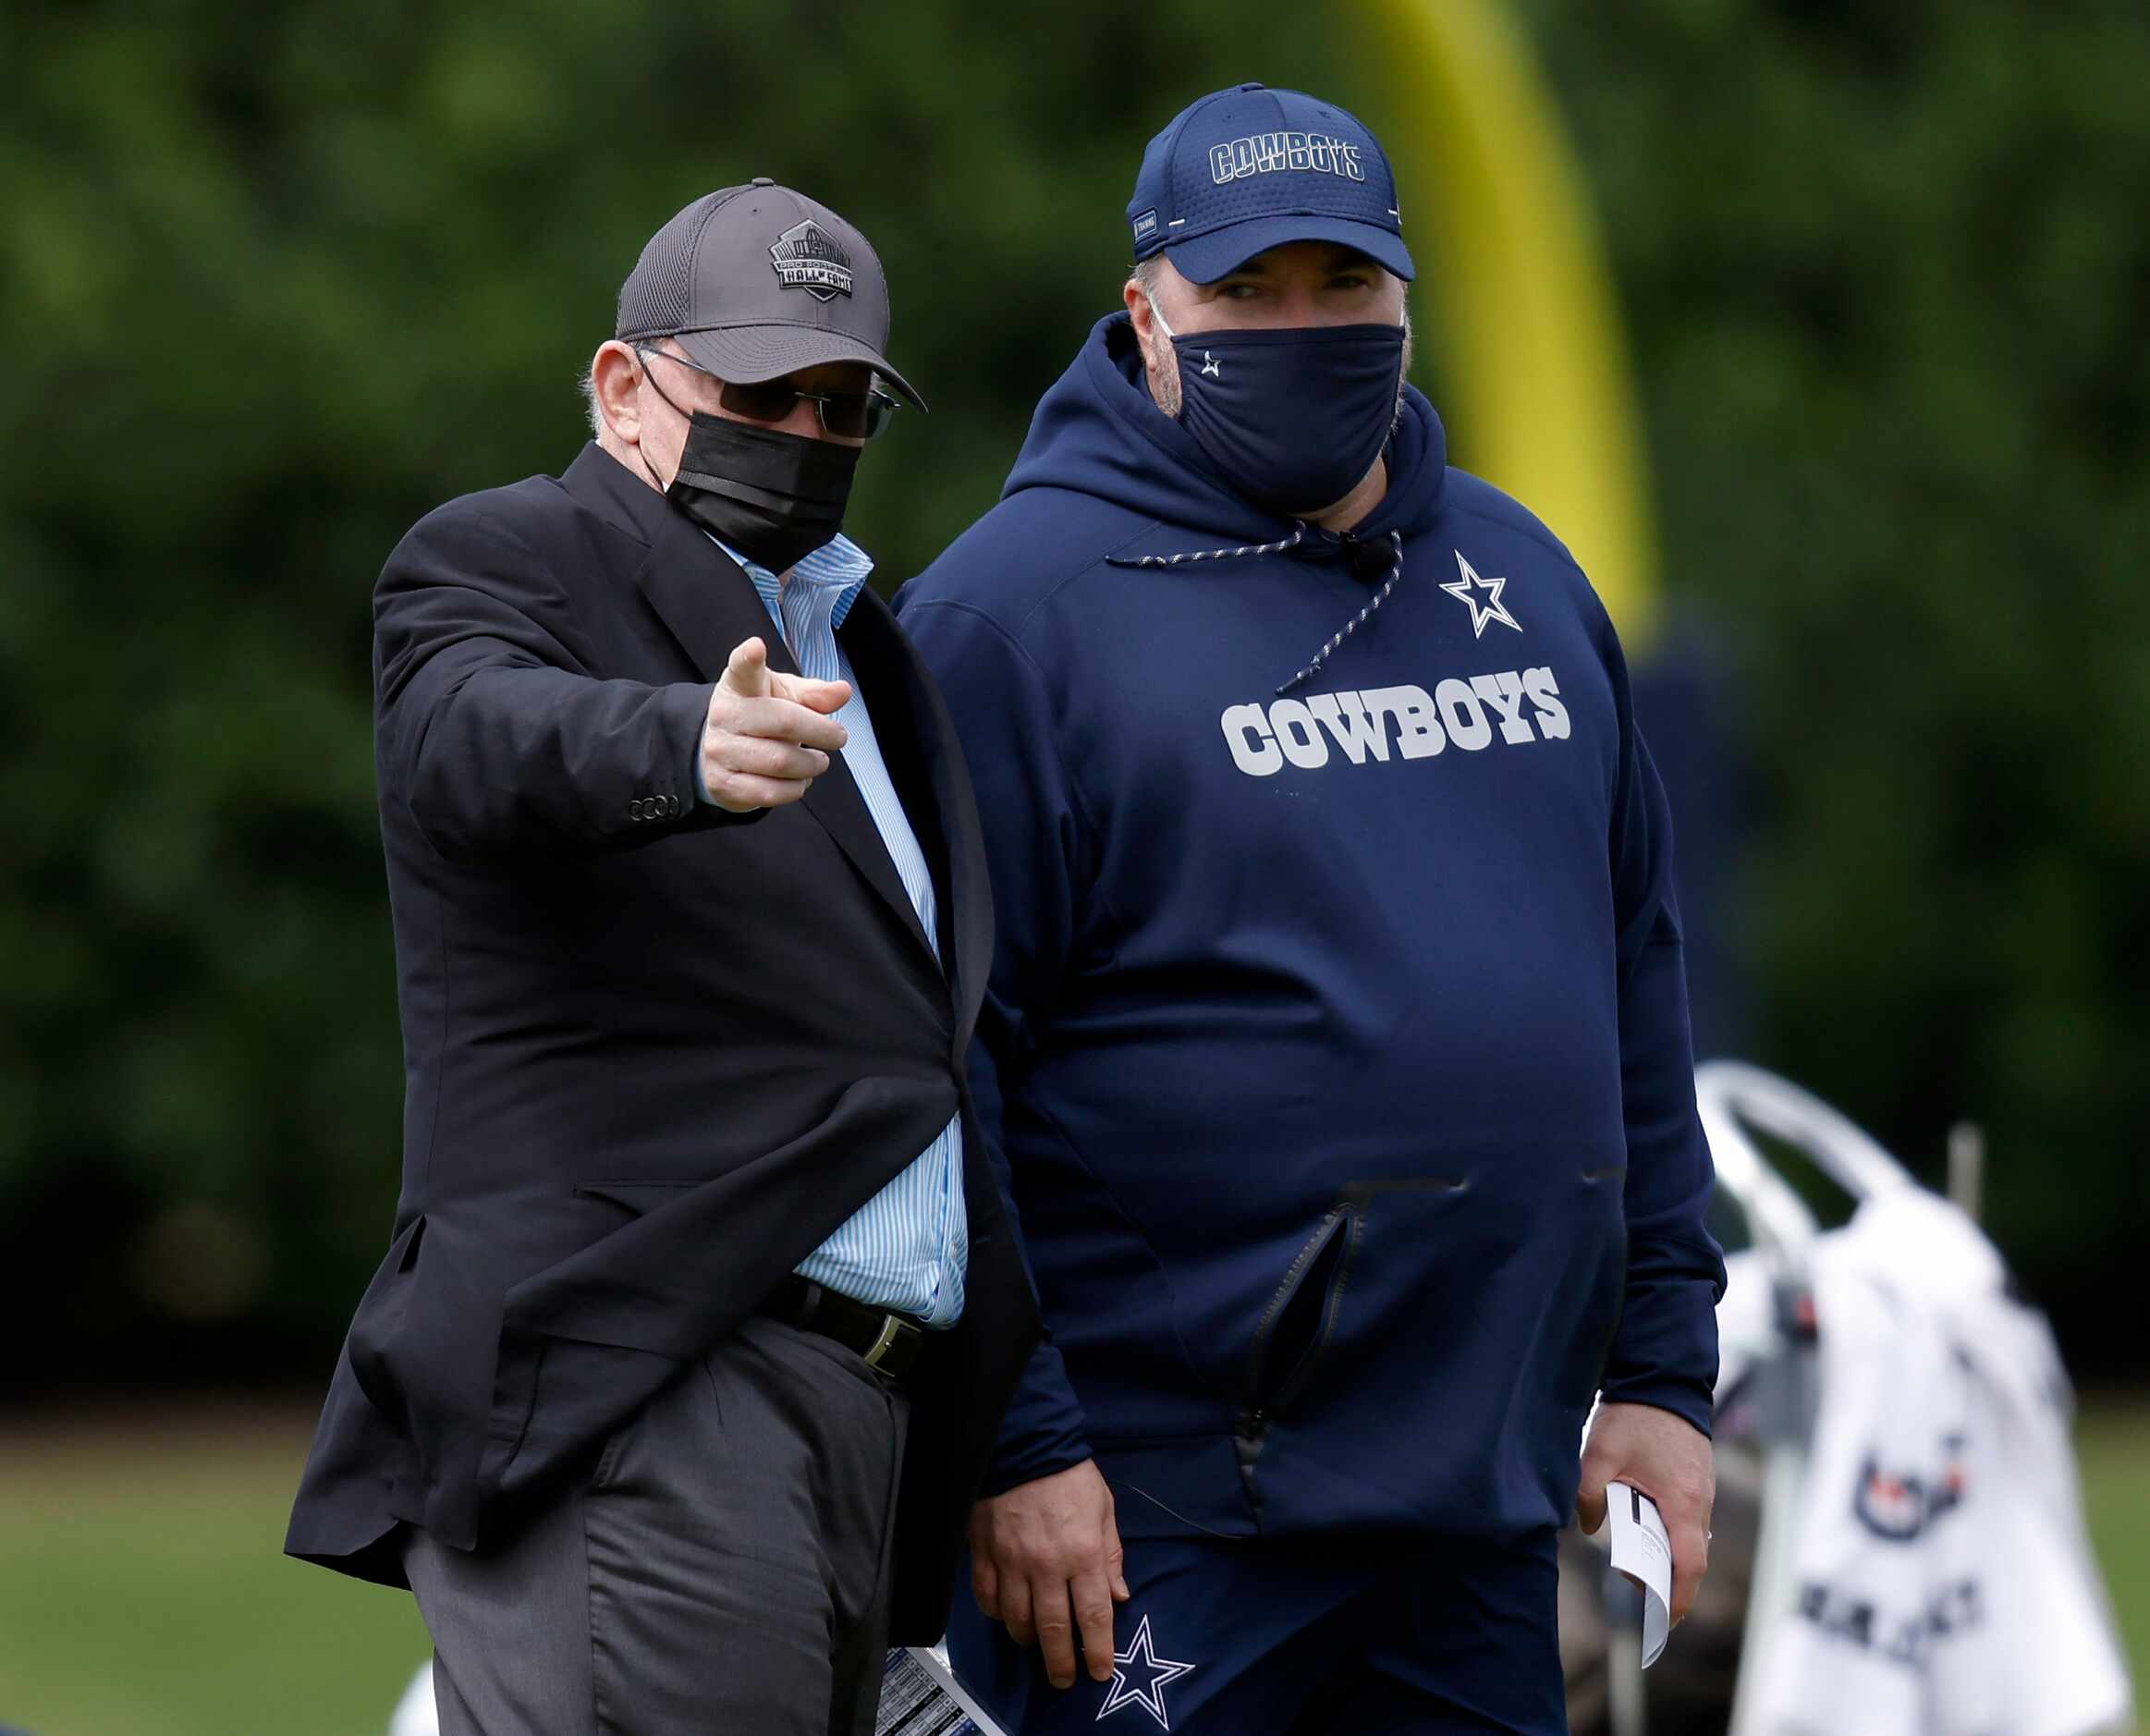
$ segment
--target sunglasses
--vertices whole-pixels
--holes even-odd
[[[757,383],[720,381],[719,402],[727,412],[754,422],[775,424],[788,419],[800,400],[813,402],[823,430],[830,435],[856,439],[872,439],[886,427],[889,413],[899,407],[897,399],[876,387],[861,392],[816,393],[800,388],[782,378]],[[638,347],[637,353],[646,361],[654,355],[715,379],[718,377],[683,359],[654,348]]]

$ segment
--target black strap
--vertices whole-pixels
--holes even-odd
[[[867,1360],[877,1374],[889,1380],[902,1380],[914,1366],[925,1339],[925,1326],[912,1316],[862,1303],[794,1273],[782,1279],[764,1300],[760,1311],[799,1328],[831,1338]]]

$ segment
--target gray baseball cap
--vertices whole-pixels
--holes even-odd
[[[863,362],[922,411],[924,401],[884,356],[891,316],[886,281],[879,261],[861,231],[825,206],[764,177],[745,185],[714,191],[683,208],[649,240],[618,294],[615,337],[629,343],[674,336],[696,365],[727,382],[753,385],[817,364],[845,361]]]

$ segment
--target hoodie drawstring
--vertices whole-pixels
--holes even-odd
[[[1297,547],[1304,538],[1307,527],[1301,521],[1288,537],[1267,544],[1186,552],[1167,556],[1151,555],[1131,557],[1112,556],[1106,557],[1106,565],[1142,568],[1164,568],[1202,561],[1284,553]]]
[[[1281,696],[1314,675],[1332,654],[1381,607],[1402,574],[1401,532],[1394,530],[1388,532],[1389,560],[1386,580],[1373,598],[1296,673],[1273,691]],[[1151,569],[1167,568],[1198,562],[1284,553],[1297,547],[1305,538],[1308,526],[1299,521],[1288,537],[1266,544],[1183,552],[1168,556],[1147,555],[1137,556],[1107,556],[1106,565]]]
[[[1314,675],[1332,654],[1379,609],[1396,585],[1403,571],[1400,532],[1392,530],[1388,534],[1390,560],[1387,577],[1380,588],[1356,616],[1325,644],[1308,664],[1273,691],[1280,697]]]

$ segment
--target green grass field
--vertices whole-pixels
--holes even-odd
[[[409,1597],[281,1558],[283,1526],[312,1426],[302,1413],[217,1412],[109,1416],[0,1433],[0,1721],[44,1736],[381,1736],[400,1691],[429,1648]]]
[[[2150,1689],[2150,1406],[2087,1406],[2077,1436],[2088,1522],[2115,1608],[2134,1681],[2139,1721]]]
[[[409,1598],[284,1559],[278,1552],[288,1498],[308,1438],[311,1419],[289,1412],[226,1409],[16,1423],[0,1431],[0,1720],[42,1736],[380,1736],[397,1695],[427,1646]],[[2089,1407],[2079,1436],[2089,1518],[2140,1683],[2150,1669],[2150,1403]]]

